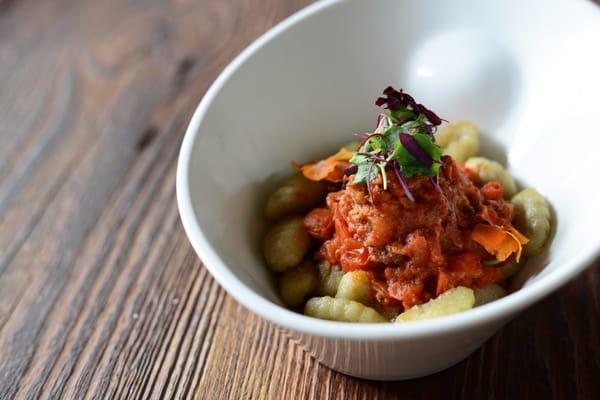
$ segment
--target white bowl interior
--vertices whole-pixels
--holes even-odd
[[[592,255],[600,245],[600,226],[595,208],[600,204],[600,191],[596,185],[597,157],[600,141],[597,128],[600,60],[600,17],[597,7],[589,1],[444,1],[348,0],[319,6],[320,12],[293,24],[287,23],[276,38],[259,42],[230,69],[205,100],[204,112],[190,128],[193,138],[187,178],[194,216],[208,243],[228,268],[250,289],[276,303],[280,303],[274,285],[261,256],[260,241],[264,227],[262,208],[267,194],[282,175],[290,172],[289,161],[303,161],[326,155],[351,138],[352,133],[372,129],[378,111],[373,102],[387,85],[403,88],[448,120],[463,118],[475,121],[486,137],[484,153],[507,162],[511,172],[523,184],[535,187],[552,202],[557,223],[552,244],[520,277],[519,284],[528,284],[566,268],[572,269]]]

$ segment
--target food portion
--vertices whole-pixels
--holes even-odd
[[[356,301],[346,299],[326,297],[315,297],[308,300],[304,309],[306,315],[318,318],[323,319],[347,322],[368,322],[373,323],[386,322],[387,320],[374,309]]]
[[[516,216],[516,223],[529,238],[529,246],[526,247],[524,253],[527,256],[533,256],[541,253],[545,245],[550,234],[551,226],[551,215],[549,207],[545,199],[533,188],[527,188],[516,195],[511,199],[511,203],[514,207]]]
[[[466,287],[459,286],[448,290],[444,292],[437,297],[423,304],[414,306],[405,311],[398,316],[395,321],[399,323],[434,318],[448,315],[468,310],[475,306],[476,298],[473,290]]]
[[[346,145],[326,159],[300,164],[292,161],[292,166],[297,172],[272,193],[266,204],[265,215],[270,224],[263,242],[265,261],[274,272],[280,273],[280,295],[285,304],[316,318],[350,322],[406,322],[449,315],[498,299],[506,294],[503,284],[523,266],[525,256],[536,255],[543,251],[550,234],[551,216],[548,203],[535,189],[529,188],[519,192],[514,179],[500,163],[479,156],[479,133],[474,124],[466,121],[447,123],[408,94],[389,87],[375,103],[387,109],[378,116],[375,131],[358,135],[358,141]]]

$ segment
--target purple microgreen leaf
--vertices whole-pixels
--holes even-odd
[[[425,167],[431,167],[433,160],[425,150],[423,150],[413,136],[405,133],[400,133],[400,141],[405,148],[417,159],[417,161]]]
[[[380,97],[377,99],[375,104],[380,107],[386,105],[389,110],[394,111],[406,106],[409,105],[409,99],[413,99],[410,96],[406,97],[404,93],[397,91],[390,86],[385,89],[383,93],[385,97]]]
[[[390,95],[396,93],[396,91],[392,86],[388,86],[383,92],[384,95]]]
[[[384,96],[380,97],[376,100],[376,105],[380,107],[386,105],[389,110],[393,112],[401,109],[409,107],[418,115],[423,115],[432,125],[437,126],[441,124],[444,120],[436,115],[435,113],[422,104],[417,103],[413,97],[407,93],[403,92],[402,90],[398,91],[390,86],[383,91]],[[404,117],[399,119],[405,120]]]
[[[402,90],[399,92],[402,100],[402,104],[409,105],[415,112],[419,113],[418,105],[412,96],[406,93],[402,92]]]
[[[439,117],[432,111],[427,108],[423,105],[418,103],[417,107],[419,113],[424,115],[430,123],[436,126],[440,125],[442,123],[442,119]]]

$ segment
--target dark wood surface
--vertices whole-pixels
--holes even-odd
[[[467,360],[450,369],[430,377],[399,383],[378,383],[349,378],[319,365],[284,335],[237,304],[210,277],[188,243],[178,219],[174,188],[177,153],[186,124],[202,95],[221,69],[246,45],[284,17],[312,1],[305,0],[0,0],[0,398],[192,398],[212,399],[341,398],[415,398],[490,399],[523,398],[600,399],[600,274],[597,262],[566,287],[516,318]]]

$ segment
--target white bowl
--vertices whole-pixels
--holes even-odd
[[[216,280],[245,307],[282,328],[326,366],[353,376],[381,380],[403,379],[425,375],[449,367],[466,357],[516,314],[555,290],[582,271],[599,252],[600,226],[597,209],[600,199],[597,183],[599,140],[600,14],[597,6],[587,0],[473,1],[335,0],[319,2],[295,14],[265,34],[233,61],[209,89],[194,115],[182,145],[177,174],[177,197],[183,224],[192,245]],[[520,182],[537,188],[553,205],[557,222],[552,244],[544,255],[531,261],[516,281],[520,289],[499,301],[453,316],[401,325],[340,323],[310,318],[284,308],[260,253],[260,241],[264,227],[262,208],[265,197],[281,173],[289,173],[289,160],[307,160],[328,154],[357,132],[372,129],[377,110],[373,101],[387,85],[403,88],[446,119],[465,118],[475,121],[487,137],[483,152],[503,159]]]

